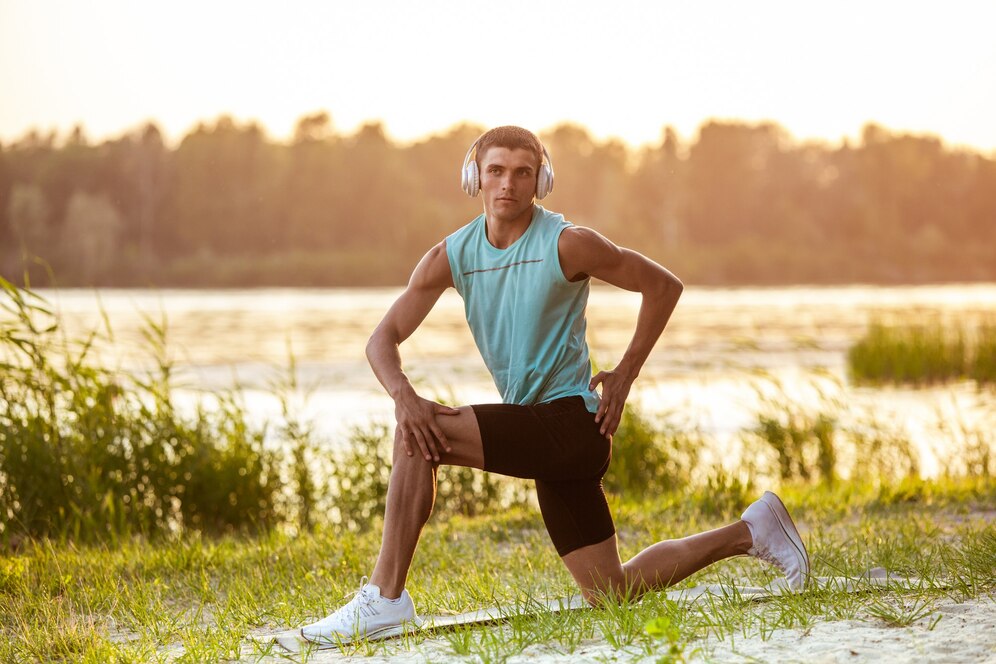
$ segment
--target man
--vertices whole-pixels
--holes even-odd
[[[600,482],[609,462],[611,442],[633,383],[673,312],[684,286],[671,272],[636,252],[618,247],[592,229],[575,226],[534,203],[553,188],[551,159],[536,136],[521,127],[498,127],[481,136],[465,157],[463,179],[465,192],[483,195],[484,213],[431,249],[414,270],[408,286],[373,333],[367,347],[367,360],[396,405],[394,460],[387,497],[382,546],[370,579],[350,602],[328,617],[301,629],[302,636],[319,644],[399,634],[417,617],[405,583],[419,537],[434,504],[436,466],[451,463],[534,480],[544,521],[558,553],[590,604],[607,595],[634,597],[665,587],[720,559],[747,553],[778,565],[794,589],[802,588],[810,571],[805,547],[782,502],[770,492],[749,507],[737,523],[679,540],[658,542],[625,563],[620,562],[613,523]],[[399,346],[420,325],[444,290],[454,286],[464,299],[468,324],[505,403],[450,408],[420,397],[403,372]],[[633,339],[617,367],[592,377],[585,331],[585,309],[591,277],[643,295]]]

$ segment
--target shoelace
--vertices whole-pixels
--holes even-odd
[[[755,556],[760,559],[776,566],[781,571],[786,574],[789,572],[783,562],[781,561],[765,547],[754,546],[753,548]]]
[[[372,605],[374,598],[373,594],[365,590],[369,577],[363,576],[358,590],[350,601],[338,611],[340,621],[344,622],[348,624],[355,622],[359,617],[372,617],[380,614],[380,612],[376,607]]]

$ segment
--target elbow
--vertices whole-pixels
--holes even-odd
[[[668,290],[673,293],[675,299],[679,298],[684,289],[684,285],[682,281],[674,275],[669,273],[668,277]]]
[[[666,270],[659,283],[659,296],[663,299],[676,303],[680,297],[684,289],[684,285],[680,279],[670,272]]]
[[[369,363],[373,364],[373,360],[376,354],[376,350],[379,344],[379,329],[377,329],[370,336],[365,347],[365,355]]]
[[[386,350],[392,346],[396,347],[401,344],[396,335],[392,333],[391,328],[380,324],[373,332],[369,338],[365,347],[365,354],[369,363],[373,365],[378,358],[383,356]]]

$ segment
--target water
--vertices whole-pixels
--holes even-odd
[[[957,420],[973,427],[996,412],[993,393],[965,383],[923,390],[854,388],[846,385],[845,354],[873,317],[910,316],[967,323],[996,316],[996,284],[905,287],[688,288],[635,386],[631,397],[648,411],[701,429],[717,442],[712,457],[729,461],[740,429],[750,426],[760,390],[770,389],[776,379],[794,400],[817,402],[812,385],[821,385],[845,405],[844,415],[857,421],[870,413],[905,425],[925,455],[927,475],[935,472],[946,451],[938,449],[937,424]],[[314,422],[318,436],[332,446],[343,443],[353,425],[392,419],[393,407],[365,362],[364,348],[367,338],[401,289],[267,289],[259,290],[69,290],[41,293],[58,308],[70,339],[103,327],[102,308],[113,330],[113,341],[98,344],[102,364],[138,372],[152,367],[140,333],[146,316],[167,322],[170,354],[178,368],[179,399],[189,405],[236,384],[242,387],[246,403],[259,420],[275,419],[280,410],[271,385],[286,378],[291,353],[296,359],[300,389],[293,396],[303,415]],[[466,326],[460,297],[453,290],[447,291],[418,331],[401,347],[406,371],[422,395],[461,403],[491,402],[500,400]],[[595,363],[606,369],[619,360],[632,336],[641,296],[607,287],[594,287],[589,305],[589,341]]]

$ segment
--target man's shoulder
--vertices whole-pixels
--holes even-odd
[[[568,276],[569,280],[574,281],[588,275],[606,260],[618,252],[618,248],[606,238],[596,231],[587,227],[573,225],[564,229],[558,240],[558,254],[564,274]]]
[[[414,270],[409,286],[416,288],[444,288],[453,286],[448,257],[445,238],[428,250]]]
[[[590,248],[594,248],[606,242],[606,238],[591,228],[577,225],[567,222],[568,225],[564,227],[559,237],[559,247],[561,251],[584,250]]]
[[[439,279],[444,279],[450,287],[458,284],[455,275],[465,255],[472,245],[475,234],[481,232],[484,217],[482,213],[445,237],[427,253],[425,261],[433,267],[432,273]]]

